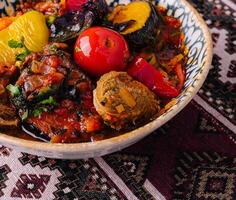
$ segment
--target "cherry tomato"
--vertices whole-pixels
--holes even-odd
[[[87,29],[83,32],[81,34],[78,38],[75,45],[74,56],[75,62],[83,69],[89,73],[94,76],[99,76],[103,74],[113,70],[117,71],[121,71],[125,69],[128,60],[130,56],[130,54],[127,43],[123,37],[118,33],[110,29],[102,27],[93,27]]]

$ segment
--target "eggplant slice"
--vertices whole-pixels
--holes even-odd
[[[21,127],[24,132],[33,137],[37,139],[41,140],[45,142],[50,142],[50,137],[38,129],[34,126],[30,124],[26,123],[23,123]]]
[[[63,42],[73,38],[77,37],[82,31],[91,26],[94,20],[94,15],[93,13],[89,11],[84,13],[79,11],[75,11],[73,12],[69,12],[57,18],[54,22],[50,27],[51,32],[50,39],[51,41],[56,42]]]
[[[76,11],[68,12],[61,16],[56,18],[52,25],[50,27],[51,32],[50,39],[51,41],[56,42],[62,42],[75,38],[83,31],[88,28],[92,25],[96,25],[100,23],[108,12],[108,6],[105,0],[89,0],[83,5],[83,9],[79,11]]]
[[[90,105],[88,105],[88,101],[84,99],[82,98],[80,103],[67,99],[62,100],[59,104],[53,111],[49,112],[45,112],[41,113],[40,117],[30,116],[24,123],[23,127],[26,132],[32,136],[45,141],[49,141],[53,143],[62,143],[67,142],[71,143],[76,142],[86,142],[90,141],[91,134],[99,130],[101,126],[101,119],[93,107],[92,102],[92,98],[89,101],[91,101]]]
[[[26,58],[25,62],[21,65],[22,70],[20,75],[15,84],[8,87],[11,92],[10,98],[12,103],[16,108],[23,124],[23,128],[28,134],[44,141],[57,142],[71,142],[88,141],[91,133],[101,129],[100,118],[93,105],[92,92],[93,88],[92,83],[88,77],[74,65],[69,56],[63,49],[67,46],[62,43],[52,43],[45,47],[44,51],[40,53],[32,53]]]
[[[116,6],[110,15],[109,14],[108,20],[112,23],[115,30],[116,30],[126,38],[132,48],[137,49],[149,46],[154,42],[157,36],[157,32],[160,22],[160,18],[157,13],[154,7],[151,3],[144,1],[135,1],[125,5],[120,5]]]

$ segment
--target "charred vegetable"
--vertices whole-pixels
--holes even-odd
[[[70,12],[68,12],[61,16],[56,18],[54,22],[50,27],[51,31],[51,41],[63,42],[70,39],[77,37],[82,31],[89,27],[93,24],[96,24],[104,18],[108,11],[108,7],[105,1],[103,0],[88,0],[90,1],[82,2],[82,4],[77,5],[78,1],[72,1],[69,8]],[[76,5],[73,7],[74,2]]]
[[[99,116],[96,112],[93,105],[92,100],[92,86],[90,80],[81,72],[77,69],[72,69],[69,73],[67,78],[65,81],[65,85],[63,89],[64,94],[62,98],[58,98],[56,103],[55,98],[50,97],[38,103],[34,108],[33,112],[23,124],[25,131],[32,136],[36,137],[44,141],[59,142],[87,141],[89,141],[91,133],[101,129],[101,121]],[[50,107],[48,106],[55,106],[50,109],[44,109]]]
[[[11,101],[14,105],[23,123],[23,129],[29,134],[44,141],[59,142],[72,142],[76,140],[78,141],[78,134],[81,139],[89,140],[89,133],[99,130],[101,127],[100,122],[100,118],[93,106],[92,99],[92,85],[90,80],[76,67],[72,63],[68,54],[60,48],[64,48],[67,46],[62,43],[52,43],[45,47],[44,51],[40,53],[32,53],[26,57],[26,61],[19,67],[23,69],[15,85],[8,84],[7,88],[10,93]],[[88,134],[81,135],[83,133],[87,133]]]
[[[134,1],[127,5],[120,5],[115,8],[108,18],[109,21],[111,21],[115,29],[119,32],[126,37],[132,47],[137,48],[141,48],[151,44],[154,42],[157,34],[157,27],[158,29],[160,19],[154,7],[149,3],[145,1]]]
[[[50,26],[51,33],[50,38],[51,41],[62,42],[77,37],[82,31],[91,26],[94,20],[94,15],[91,11],[84,13],[85,12],[76,11],[72,11],[74,12],[69,12],[55,19],[54,23]]]
[[[67,71],[72,67],[68,55],[64,51],[57,49],[57,44],[46,46],[43,52],[39,53],[32,53],[26,57],[26,61],[19,67],[23,69],[15,85],[8,85],[7,88],[9,90],[12,102],[19,111],[19,115],[23,120],[27,118],[30,114],[36,115],[40,114],[40,111],[50,110],[56,105],[52,100],[58,96],[61,88],[67,76]]]
[[[96,20],[98,21],[103,19],[103,17],[107,14],[108,10],[108,6],[105,0],[71,0],[67,0],[66,5],[67,10],[70,11],[92,11],[94,15]]]
[[[85,141],[90,141],[90,134],[101,129],[101,121],[99,116],[93,107],[92,102],[92,98],[88,99],[88,95],[81,98],[81,102],[79,105],[77,102],[65,99],[59,103],[57,107],[51,112],[43,112],[40,117],[34,116],[30,116],[24,126],[28,131],[27,133],[35,136],[43,140],[49,140],[54,143],[57,142],[64,142]],[[91,89],[89,94],[91,96]]]

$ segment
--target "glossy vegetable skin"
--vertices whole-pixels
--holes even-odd
[[[112,23],[115,29],[123,35],[124,35],[128,42],[129,42],[130,46],[137,50],[141,50],[138,48],[141,48],[152,45],[155,41],[157,34],[157,29],[160,23],[160,19],[153,5],[145,1],[135,1],[125,5],[119,5],[115,7],[113,11],[108,18]]]
[[[90,102],[91,107],[86,109],[86,105],[83,105],[88,101],[92,101],[90,93],[89,95],[81,99],[81,104],[78,104],[77,102],[66,99],[59,103],[57,107],[53,111],[49,112],[44,112],[38,117],[32,116],[28,118],[27,123],[24,123],[27,130],[33,132],[31,133],[37,134],[36,136],[47,140],[53,143],[76,142],[90,141],[90,134],[101,129],[102,126],[101,121],[99,116],[93,108],[93,106]]]
[[[19,116],[23,119],[21,120],[25,120],[31,115],[40,115],[41,111],[46,111],[53,110],[56,104],[55,100],[60,93],[60,90],[65,79],[67,75],[67,71],[73,66],[70,63],[68,56],[61,51],[60,50],[48,51],[46,46],[44,52],[40,53],[32,53],[27,56],[25,60],[20,67],[22,69],[20,75],[16,81],[15,85],[8,85],[7,89],[11,92],[11,101],[18,110]]]
[[[105,0],[67,0],[66,4],[66,8],[69,12],[73,11],[88,12],[88,11],[93,13],[95,22],[97,22],[103,19],[107,13],[108,11],[108,6]]]
[[[105,1],[103,0],[97,0],[79,1],[75,1],[71,0],[73,1],[68,1],[66,4],[69,11],[59,17],[58,16],[50,27],[51,32],[50,39],[51,41],[58,42],[63,42],[73,38],[75,38],[83,31],[91,26],[96,24],[102,20],[107,13],[108,11],[108,7]]]
[[[43,14],[36,11],[31,11],[19,17],[5,29],[1,31],[0,32],[0,65],[6,65],[8,66],[15,63],[16,59],[16,55],[21,53],[25,51],[25,49],[19,48],[11,48],[9,45],[9,41],[13,40],[18,42],[22,42],[22,38],[24,40],[24,44],[27,48],[29,50],[33,52],[37,52],[42,51],[44,46],[48,43],[49,33],[49,31],[46,24],[45,17]]]
[[[124,70],[127,64],[130,54],[127,43],[123,37],[118,33],[110,29],[105,28],[101,27],[93,27],[84,31],[78,38],[75,45],[74,54],[74,60],[80,67],[94,76],[100,76],[108,72],[113,70],[120,71]]]
[[[171,83],[166,80],[160,71],[150,64],[144,59],[138,56],[137,56],[128,67],[127,71],[129,75],[141,82],[148,87],[148,88],[159,96],[165,98],[170,98],[177,97],[179,93],[179,92],[175,87],[171,85]]]
[[[92,86],[91,82],[71,61],[69,55],[60,48],[65,47],[65,44],[54,43],[45,47],[44,51],[41,53],[32,53],[27,56],[21,67],[23,69],[15,85],[8,85],[7,88],[9,90],[11,101],[17,109],[25,128],[30,134],[39,138],[53,142],[72,142],[84,140],[88,142],[90,133],[101,129],[100,118],[93,106],[92,99]]]
[[[56,18],[56,19],[50,27],[51,34],[50,35],[50,40],[56,42],[63,42],[76,37],[84,30],[92,25],[94,16],[92,12],[87,12],[85,13],[77,11],[72,11],[74,12],[68,12],[61,16]]]

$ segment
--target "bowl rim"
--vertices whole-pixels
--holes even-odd
[[[165,114],[161,121],[159,117],[143,126],[131,131],[125,133],[118,136],[113,137],[99,141],[80,143],[47,143],[39,141],[33,141],[15,137],[0,132],[0,143],[4,145],[4,144],[14,146],[18,148],[29,149],[33,149],[34,151],[61,152],[67,154],[79,152],[82,153],[86,153],[96,151],[101,151],[109,149],[117,148],[121,147],[123,143],[132,144],[135,138],[141,139],[161,126],[168,121],[184,108],[192,99],[197,93],[204,82],[206,78],[210,68],[212,60],[212,49],[213,51],[211,34],[205,22],[195,8],[190,5],[186,0],[181,0],[181,3],[189,9],[189,12],[192,12],[195,18],[201,28],[206,39],[206,50],[207,54],[206,61],[204,65],[203,70],[195,77],[196,83],[195,87],[191,87],[185,92],[188,92],[186,96],[184,101],[181,101],[178,105],[174,105],[172,111]]]

